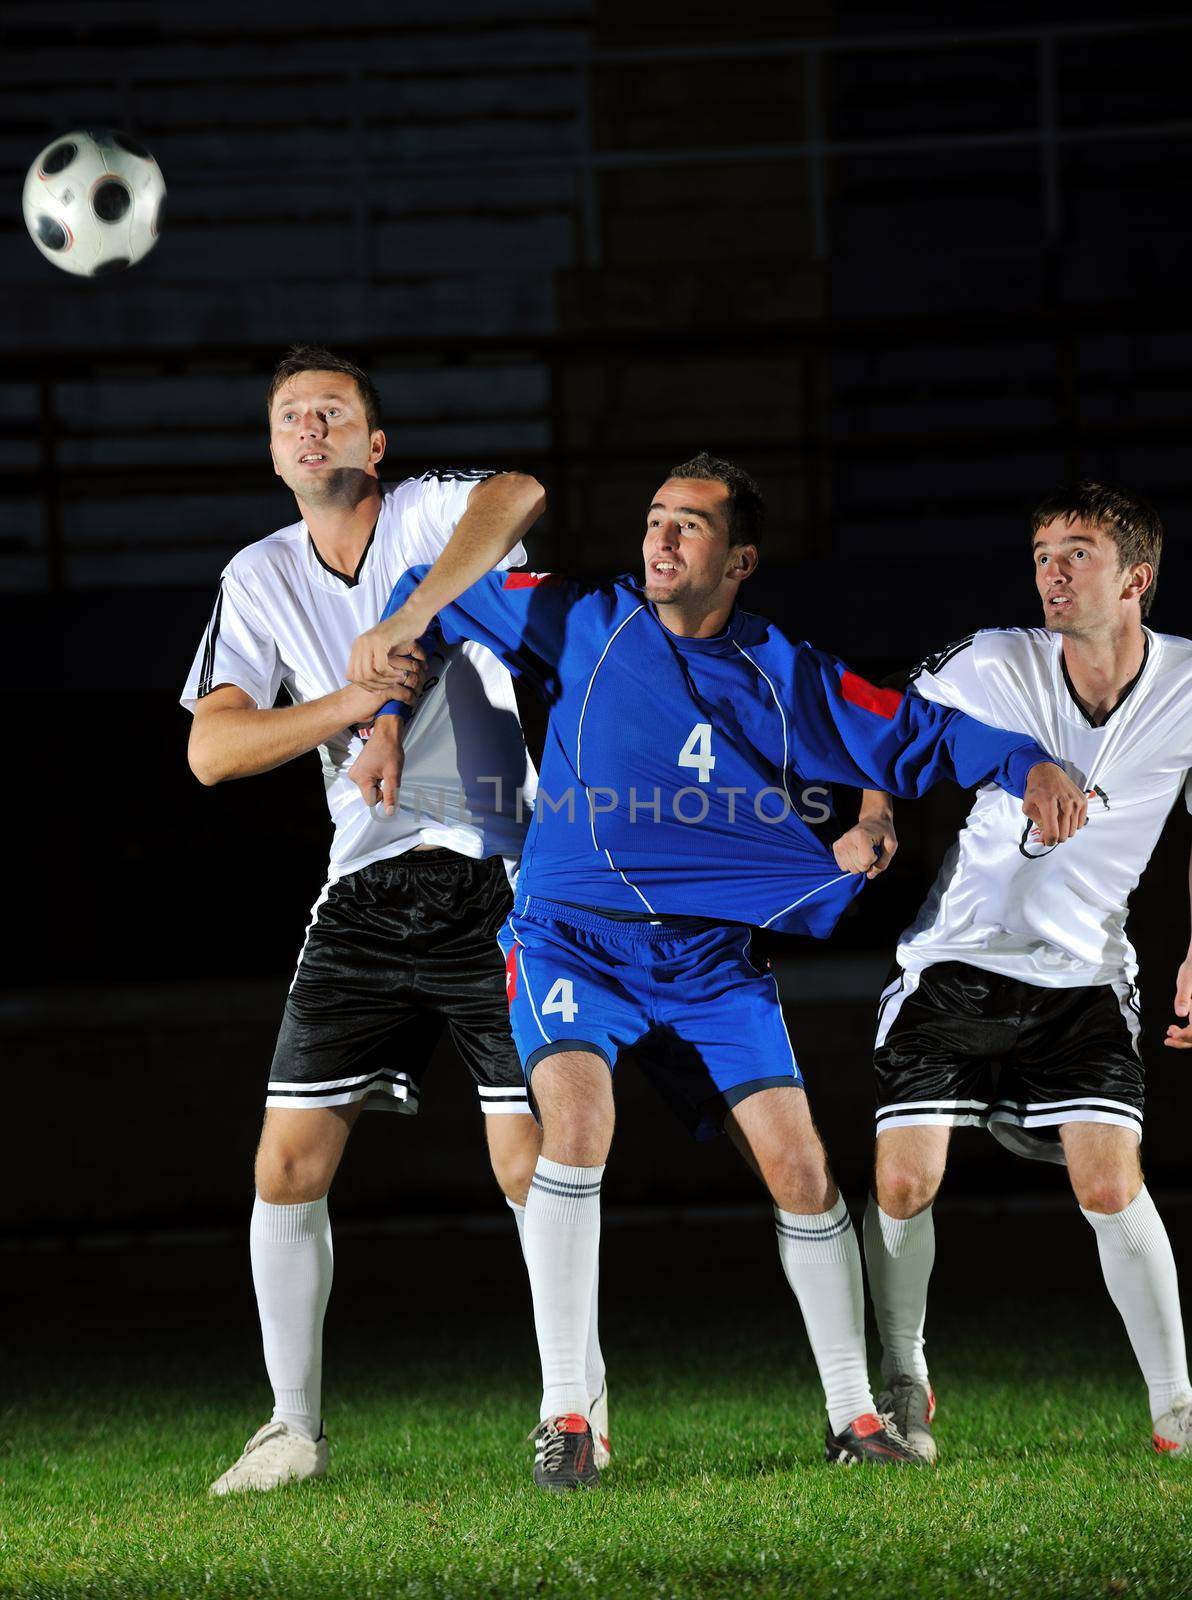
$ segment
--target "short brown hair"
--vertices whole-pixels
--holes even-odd
[[[1036,507],[1031,520],[1032,537],[1054,521],[1062,519],[1068,524],[1080,520],[1109,534],[1117,548],[1119,572],[1136,563],[1149,563],[1153,570],[1152,581],[1140,598],[1141,615],[1145,618],[1149,614],[1157,586],[1163,531],[1158,514],[1148,502],[1117,487],[1092,481],[1083,481],[1056,489]]]
[[[759,485],[746,471],[729,462],[702,451],[689,460],[672,467],[669,473],[669,478],[722,482],[728,491],[729,532],[731,545],[758,544],[764,524],[765,506]]]
[[[341,373],[353,379],[359,391],[364,407],[366,421],[370,434],[381,427],[381,406],[379,394],[367,373],[357,364],[324,348],[311,345],[296,344],[290,347],[277,366],[271,378],[267,393],[267,415],[271,416],[272,403],[279,389],[290,379],[303,372],[312,371],[325,371]]]

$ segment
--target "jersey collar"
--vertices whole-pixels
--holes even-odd
[[[301,526],[305,545],[311,565],[312,574],[316,576],[322,586],[331,589],[352,589],[358,586],[386,510],[385,492],[382,488],[382,497],[376,520],[353,573],[349,576],[325,561],[318,549],[307,525],[303,519]]]
[[[1098,730],[1107,726],[1145,676],[1151,660],[1153,639],[1150,630],[1143,627],[1144,655],[1139,670],[1124,688],[1115,704],[1100,721],[1093,721],[1077,695],[1068,670],[1062,646],[1062,636],[1057,636],[1059,668],[1070,706],[1087,727]]]
[[[723,631],[716,635],[703,638],[681,636],[673,633],[660,619],[655,604],[647,601],[647,609],[674,647],[685,653],[713,655],[732,655],[737,647],[735,642],[743,624],[744,614],[736,604]]]

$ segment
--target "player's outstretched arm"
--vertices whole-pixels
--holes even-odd
[[[484,480],[471,491],[465,511],[448,542],[420,584],[403,603],[355,641],[346,672],[351,682],[373,690],[383,690],[394,682],[392,666],[395,658],[408,654],[412,644],[426,632],[435,615],[489,571],[513,549],[545,511],[546,493],[536,479],[525,474],[505,473]]]
[[[1190,942],[1188,951],[1177,975],[1174,1008],[1176,1016],[1183,1019],[1183,1023],[1169,1025],[1164,1041],[1165,1046],[1176,1049],[1192,1049],[1192,942]],[[1189,896],[1192,903],[1192,854],[1190,854],[1189,867]]]
[[[1024,810],[1047,843],[1063,842],[1084,824],[1088,800],[1048,753],[1028,736],[986,725],[966,713],[911,695],[875,686],[850,671],[844,663],[805,646],[799,653],[794,687],[795,716],[791,721],[797,770],[813,770],[825,780],[884,790],[905,798],[917,798],[945,778],[971,789],[992,782],[1024,801]]]
[[[245,691],[231,684],[219,685],[196,703],[188,746],[188,761],[194,775],[207,787],[230,779],[263,773],[311,750],[348,727],[372,721],[385,699],[397,698],[408,704],[414,700],[421,683],[422,662],[412,658],[406,667],[407,683],[379,695],[352,685],[304,704],[274,709],[260,709]]]
[[[867,878],[871,880],[886,870],[898,848],[891,797],[885,791],[866,789],[863,794],[857,823],[833,843],[834,856],[842,871],[850,873],[865,872]]]

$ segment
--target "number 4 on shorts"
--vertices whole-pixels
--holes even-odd
[[[579,1007],[574,1000],[572,979],[559,978],[554,982],[541,1007],[542,1015],[560,1014],[564,1023],[570,1024],[577,1015]]]

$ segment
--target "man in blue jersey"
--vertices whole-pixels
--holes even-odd
[[[700,1136],[726,1130],[773,1197],[781,1263],[801,1307],[827,1399],[829,1462],[916,1462],[919,1458],[875,1407],[866,1366],[859,1246],[809,1111],[773,978],[749,960],[752,925],[825,936],[882,858],[882,827],[859,823],[828,849],[810,828],[832,781],[915,796],[945,777],[968,786],[993,781],[1015,794],[1048,842],[1066,841],[1084,821],[1086,799],[1036,743],[920,699],[874,688],[840,663],[737,606],[738,589],[757,567],[763,501],[753,480],[732,465],[702,455],[674,469],[649,506],[644,544],[645,577],[592,586],[531,574],[492,574],[431,616],[419,599],[416,567],[394,589],[386,620],[356,642],[348,672],[374,689],[394,680],[390,655],[433,629],[446,641],[480,641],[543,694],[550,709],[539,796],[523,859],[514,910],[502,931],[513,1032],[543,1125],[543,1149],[527,1201],[525,1239],[544,1383],[535,1465],[535,1482],[552,1491],[596,1485],[582,1361],[597,1262],[600,1187],[614,1126],[612,1068],[632,1054]],[[353,770],[365,796],[393,803],[400,738],[395,716]]]

